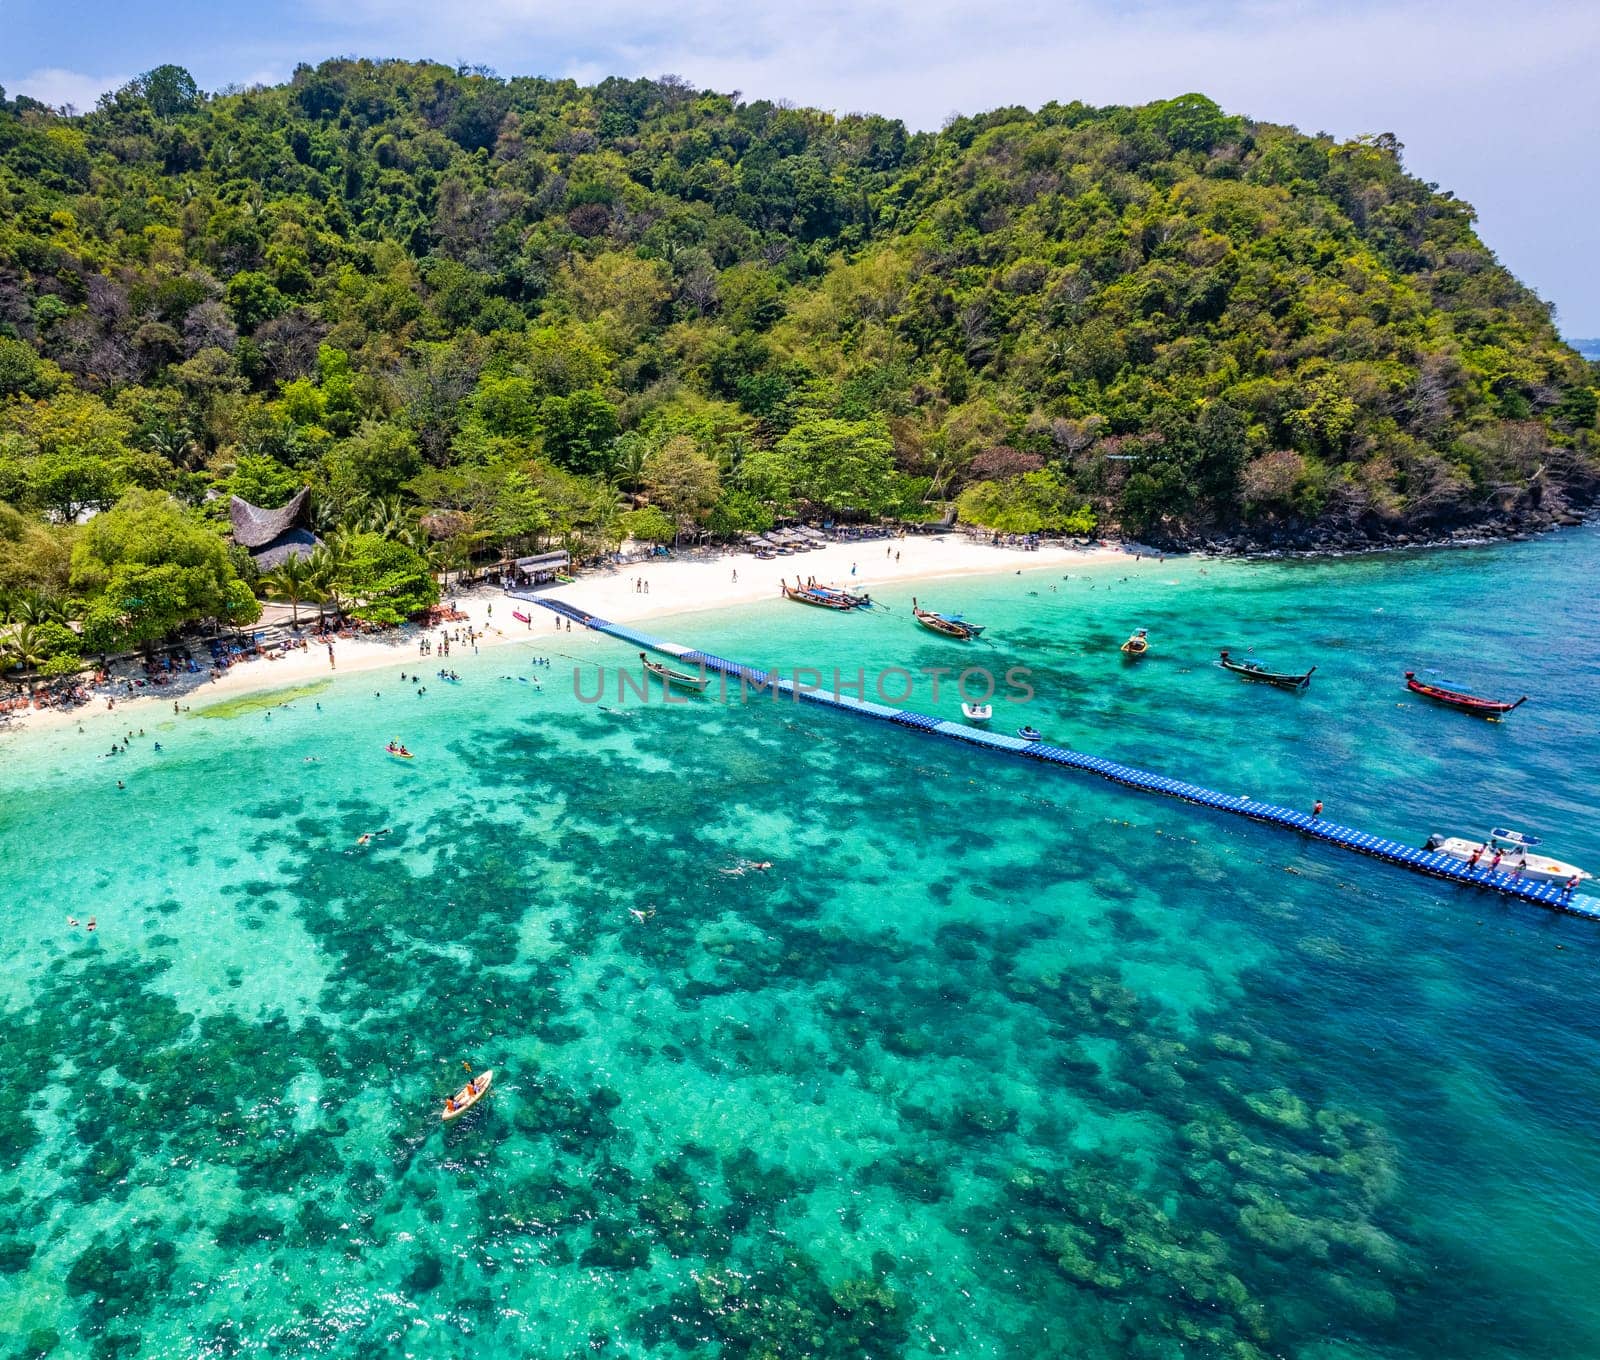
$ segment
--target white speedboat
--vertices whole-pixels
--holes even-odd
[[[985,703],[973,703],[963,702],[961,706],[963,715],[968,721],[976,723],[985,723],[991,720],[993,715],[992,705]]]
[[[1540,844],[1539,839],[1508,829],[1496,828],[1482,841],[1458,837],[1430,836],[1424,849],[1461,859],[1470,867],[1512,873],[1534,882],[1577,885],[1592,879],[1593,875],[1572,865],[1551,858],[1537,848]]]

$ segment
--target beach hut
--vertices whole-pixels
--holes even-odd
[[[247,550],[261,573],[272,572],[292,556],[309,556],[320,541],[310,529],[310,488],[302,488],[284,507],[268,509],[252,505],[236,495],[231,498],[229,514],[233,541]]]

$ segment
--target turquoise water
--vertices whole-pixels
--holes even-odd
[[[1233,819],[842,717],[765,702],[600,710],[573,697],[571,667],[632,661],[621,642],[534,630],[527,645],[453,659],[465,679],[418,696],[393,670],[340,677],[273,710],[242,704],[134,714],[149,736],[115,762],[97,759],[130,715],[87,714],[84,734],[0,738],[0,855],[4,862],[0,1051],[14,1112],[0,1121],[0,1350],[17,1355],[444,1355],[1173,1357],[1563,1357],[1600,1355],[1600,1028],[1591,999],[1600,935],[1589,924],[1463,892]],[[1028,665],[1038,698],[996,721],[1232,791],[1306,806],[1402,839],[1520,825],[1578,864],[1600,865],[1590,780],[1600,761],[1600,533],[1491,549],[1293,566],[1168,562],[923,583],[922,603],[987,623],[986,639],[966,649],[913,627],[902,587],[882,592],[894,612],[840,617],[781,603],[651,624],[660,634],[766,666]],[[1484,724],[1410,699],[1399,685],[1406,667],[1533,700],[1504,724]],[[1244,684],[1209,664],[1219,646],[1319,672],[1303,698]],[[466,1060],[499,1073],[490,1099],[446,1129],[436,1117]],[[1151,629],[1152,657],[1127,668],[1114,649],[1135,625]],[[418,752],[411,763],[382,754],[391,735]],[[935,708],[925,676],[909,706]]]

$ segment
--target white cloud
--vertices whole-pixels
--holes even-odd
[[[92,110],[101,94],[121,87],[130,79],[129,75],[96,76],[61,68],[41,68],[19,77],[0,80],[10,96],[25,94],[53,107],[70,106],[81,112]]]

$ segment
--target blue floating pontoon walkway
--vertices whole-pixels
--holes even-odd
[[[1031,742],[910,711],[801,685],[727,659],[667,642],[635,629],[603,620],[559,600],[520,591],[509,591],[519,599],[538,605],[585,627],[739,681],[740,685],[919,730],[960,742],[1093,774],[1124,786],[1167,796],[1278,827],[1420,873],[1464,885],[1492,890],[1563,913],[1600,921],[1600,898],[1568,894],[1564,886],[1532,882],[1509,873],[1470,866],[1450,855],[1416,849],[1391,839],[1375,836],[1310,814],[1245,797],[1223,794],[1206,788],[1044,742]]]

